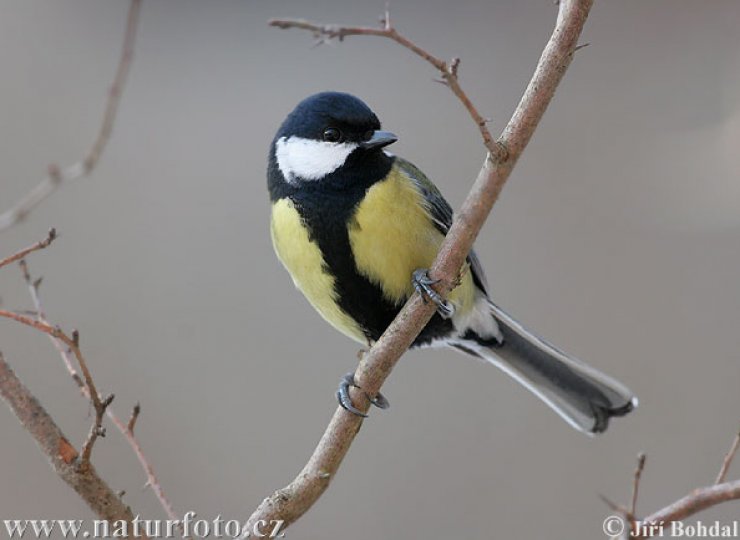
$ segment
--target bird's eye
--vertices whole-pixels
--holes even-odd
[[[338,142],[342,139],[342,134],[340,130],[336,128],[330,127],[324,130],[323,135],[323,140],[329,142]]]
[[[374,130],[369,130],[364,133],[363,138],[364,141],[369,141],[372,137],[374,133]]]

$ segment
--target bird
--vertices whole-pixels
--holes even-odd
[[[479,257],[471,249],[455,287],[444,300],[435,292],[428,272],[453,221],[453,210],[437,188],[415,165],[385,149],[399,137],[382,129],[377,115],[360,99],[348,93],[329,91],[307,96],[286,116],[269,146],[267,184],[271,206],[270,230],[275,253],[299,290],[326,321],[346,336],[364,345],[374,344],[415,291],[436,304],[436,311],[410,348],[446,347],[493,364],[525,386],[575,429],[591,435],[605,431],[611,418],[626,415],[638,405],[637,397],[623,384],[562,351],[524,327],[490,299],[488,284]],[[356,384],[351,373],[342,378],[337,395],[340,405],[353,414],[365,416],[352,402],[348,389]],[[388,401],[381,395],[367,398],[377,407],[386,408]]]

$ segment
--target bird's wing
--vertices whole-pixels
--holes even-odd
[[[445,236],[449,230],[453,220],[453,209],[443,196],[437,187],[413,164],[396,156],[395,161],[398,168],[411,179],[414,185],[423,197],[427,211],[436,228]],[[488,286],[486,276],[475,252],[472,248],[467,258],[470,266],[474,282],[484,293],[488,294]]]

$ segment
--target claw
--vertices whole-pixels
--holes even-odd
[[[372,398],[366,394],[366,396],[372,405],[378,408],[383,409],[387,409],[391,406],[389,402],[382,394],[378,393],[374,398]]]
[[[431,300],[437,307],[437,311],[443,319],[449,319],[454,315],[455,309],[453,304],[443,299],[431,286],[439,282],[439,280],[431,280],[426,269],[417,269],[412,275],[412,283],[416,291],[421,295],[425,302]]]
[[[369,416],[356,408],[352,402],[349,392],[349,387],[357,387],[354,381],[354,374],[351,372],[343,376],[340,382],[336,395],[340,406],[349,412],[357,416],[365,418]]]
[[[350,387],[361,388],[355,384],[354,377],[354,373],[350,372],[343,376],[340,382],[336,395],[340,406],[351,413],[361,417],[366,418],[368,415],[356,408],[352,402],[349,392]],[[389,406],[389,402],[383,395],[379,393],[374,397],[369,396],[366,392],[363,393],[371,404],[381,409],[387,409]]]

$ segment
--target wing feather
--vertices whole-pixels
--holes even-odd
[[[430,218],[436,227],[442,234],[446,235],[452,224],[454,214],[452,208],[435,185],[413,164],[396,156],[395,161],[397,167],[410,178],[423,197]],[[488,286],[486,277],[482,266],[474,250],[471,250],[467,258],[472,274],[474,282],[484,293],[488,294]]]

